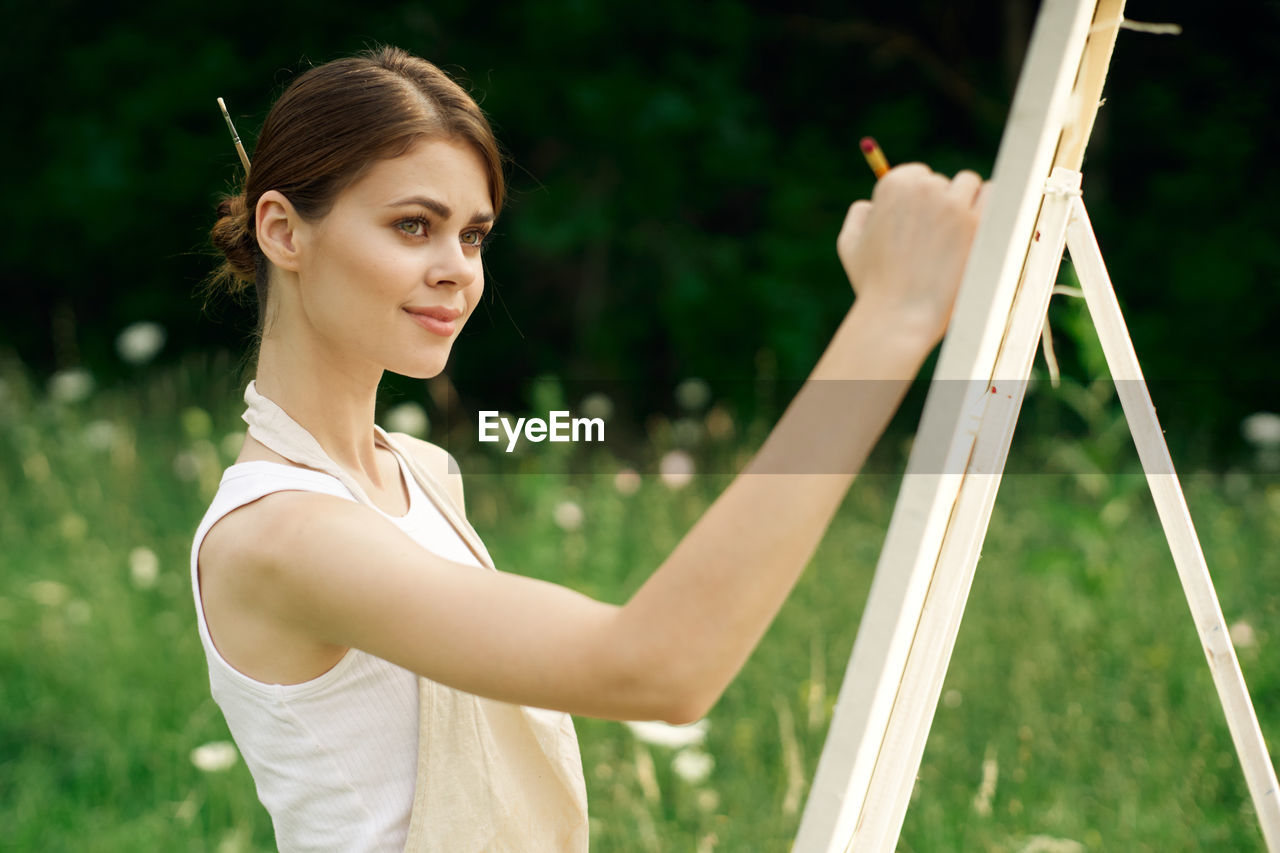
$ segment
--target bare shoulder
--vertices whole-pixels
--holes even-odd
[[[302,568],[294,557],[303,538],[315,535],[316,526],[328,530],[360,507],[349,501],[330,495],[299,491],[274,492],[230,512],[211,527],[200,546],[198,565],[201,604],[212,638],[222,657],[243,674],[263,682],[288,684],[304,682],[330,669],[346,651],[346,647],[327,641],[287,617],[289,605],[297,597],[296,584],[306,575],[289,567]]]
[[[465,514],[463,483],[459,466],[453,456],[445,449],[432,443],[404,433],[393,433],[396,439],[416,457],[439,481],[445,485],[457,506]]]
[[[199,569],[206,612],[212,603],[216,609],[235,610],[312,641],[334,642],[315,614],[351,598],[354,587],[371,582],[365,567],[420,554],[420,546],[388,519],[368,507],[345,498],[315,492],[293,490],[274,492],[228,513],[208,530],[199,555]]]
[[[226,557],[228,562],[262,562],[277,545],[281,537],[291,534],[303,516],[316,512],[325,513],[339,510],[342,504],[351,502],[330,495],[296,490],[280,490],[266,495],[233,510],[221,518],[208,530],[200,551],[202,566],[210,556]]]
[[[261,597],[264,585],[269,579],[265,569],[289,562],[287,556],[301,538],[310,535],[316,526],[324,528],[350,514],[358,506],[351,501],[331,495],[305,491],[290,490],[271,493],[236,509],[221,518],[208,530],[200,548],[199,565],[205,594],[210,593],[209,586],[216,585],[227,595],[248,602],[265,603]]]

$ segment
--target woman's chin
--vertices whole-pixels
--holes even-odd
[[[440,375],[444,370],[447,360],[433,360],[427,363],[409,364],[387,367],[388,371],[412,379],[427,380]]]

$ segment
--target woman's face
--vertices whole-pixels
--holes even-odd
[[[330,212],[318,222],[306,223],[297,229],[299,292],[303,320],[322,340],[323,350],[334,357],[366,363],[410,377],[427,378],[442,372],[455,339],[477,304],[483,289],[481,246],[495,219],[483,159],[468,143],[432,140],[420,142],[399,158],[379,161],[338,197]],[[443,320],[429,316],[442,311]]]

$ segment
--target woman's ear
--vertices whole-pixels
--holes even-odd
[[[303,222],[288,199],[280,191],[270,190],[261,195],[256,205],[257,241],[263,253],[273,264],[281,269],[296,272],[299,268],[298,247],[296,231]]]

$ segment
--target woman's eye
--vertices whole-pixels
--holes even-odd
[[[411,237],[421,237],[426,235],[426,219],[407,219],[399,225],[404,233]]]
[[[421,217],[416,217],[396,222],[396,227],[409,237],[427,237],[429,232],[429,223]],[[460,237],[463,244],[472,248],[482,248],[488,236],[488,231],[481,229],[472,229],[462,233]]]
[[[403,232],[411,236],[422,236],[426,234],[427,227],[425,221],[418,218],[401,221],[398,226]]]

